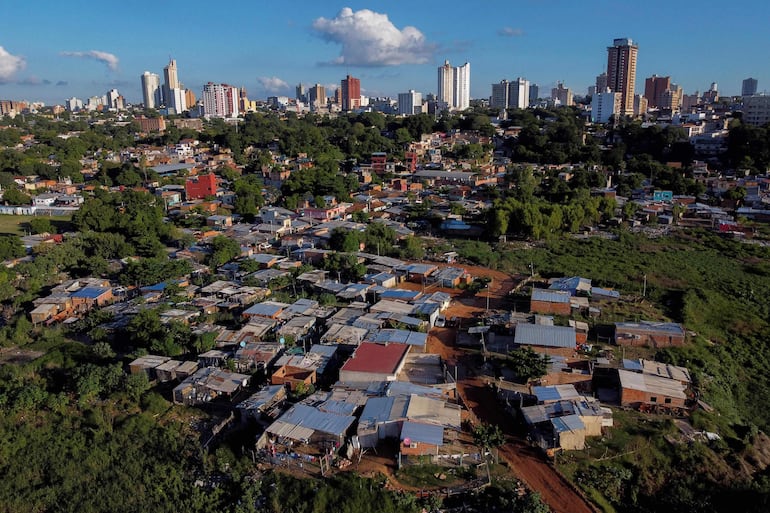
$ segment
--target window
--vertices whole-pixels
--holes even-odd
[[[412,449],[417,449],[418,447],[418,443],[414,442],[413,442],[408,446]]]
[[[667,404],[671,404],[672,401],[671,398],[665,398],[664,403]]]
[[[650,402],[655,403],[657,402],[657,397],[653,396],[650,398]]]

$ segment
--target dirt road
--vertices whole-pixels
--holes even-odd
[[[471,418],[498,425],[506,433],[507,443],[499,449],[500,456],[505,460],[516,475],[531,489],[538,492],[554,513],[593,513],[597,511],[569,482],[554,470],[541,452],[533,448],[514,433],[512,420],[500,405],[493,390],[480,379],[466,374],[468,356],[455,346],[455,330],[448,328],[435,328],[430,331],[428,341],[428,352],[439,354],[449,365],[458,367],[458,393],[469,410]],[[468,319],[485,310],[489,293],[489,305],[492,310],[502,303],[503,299],[519,282],[522,278],[515,279],[509,276],[481,268],[476,275],[491,277],[490,288],[471,298],[456,296],[446,314],[447,319],[456,316]]]

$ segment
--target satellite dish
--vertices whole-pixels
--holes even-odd
[[[410,445],[411,443],[411,439],[407,437],[407,439],[406,437],[403,441],[403,443],[406,445]]]
[[[285,344],[285,339],[284,337],[280,337],[279,342],[281,345]]]

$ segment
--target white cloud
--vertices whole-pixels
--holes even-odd
[[[21,57],[12,55],[1,46],[0,47],[0,82],[5,82],[11,79],[15,73],[23,69],[26,65],[25,60]]]
[[[329,19],[322,17],[314,20],[312,27],[326,41],[340,44],[342,47],[340,55],[329,64],[359,66],[387,66],[405,64],[422,64],[428,62],[437,47],[427,42],[425,36],[415,27],[407,26],[400,30],[389,20],[388,15],[365,9],[354,12],[350,7],[344,7],[335,18]]]
[[[119,58],[113,54],[107,52],[94,50],[84,52],[80,51],[74,52],[61,52],[60,55],[69,57],[88,58],[102,62],[107,66],[109,70],[114,71],[118,70]]]
[[[273,76],[274,77],[258,77],[257,79],[260,85],[268,92],[284,92],[290,88],[289,84],[283,80],[277,77]]]
[[[506,37],[516,37],[524,35],[524,31],[522,29],[518,28],[507,27],[503,27],[497,31],[498,35]]]

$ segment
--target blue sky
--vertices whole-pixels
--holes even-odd
[[[707,90],[711,82],[718,82],[720,94],[739,94],[741,81],[748,76],[759,79],[759,90],[770,90],[770,33],[766,26],[770,16],[770,4],[764,0],[746,0],[737,7],[711,0],[693,2],[600,0],[568,1],[549,0],[407,1],[359,2],[230,0],[226,2],[165,0],[120,2],[83,0],[3,0],[3,25],[0,34],[0,98],[60,103],[72,96],[86,98],[116,87],[130,103],[141,101],[140,76],[145,70],[161,74],[170,57],[176,58],[181,82],[199,96],[204,83],[211,81],[246,87],[252,99],[278,94],[293,94],[296,83],[335,85],[348,73],[360,78],[365,96],[396,95],[411,88],[425,93],[436,92],[436,69],[446,58],[454,65],[471,62],[471,97],[489,97],[492,82],[522,76],[541,86],[541,95],[560,80],[580,95],[606,67],[606,48],[614,38],[631,37],[639,45],[637,93],[643,92],[644,79],[653,74],[668,75],[688,93]]]

